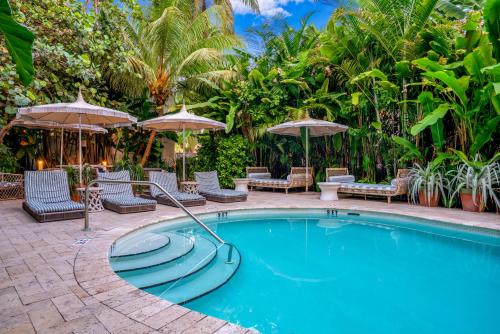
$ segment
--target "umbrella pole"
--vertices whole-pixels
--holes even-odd
[[[185,130],[185,126],[183,123],[183,181],[185,181],[185,167],[186,149],[186,141]]]
[[[61,127],[61,136],[60,153],[60,169],[64,168],[63,167],[63,156],[64,138],[64,129],[65,128]]]
[[[80,186],[82,186],[82,141],[81,122],[81,114],[79,114],[79,178]]]
[[[306,126],[305,130],[306,136],[306,185],[305,189],[307,193],[308,191],[308,172],[309,152],[309,140],[308,129]]]

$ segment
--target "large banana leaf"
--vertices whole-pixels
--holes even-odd
[[[479,127],[479,132],[476,136],[472,145],[470,149],[470,156],[475,156],[483,146],[487,143],[493,139],[493,133],[497,130],[500,120],[500,116],[496,116],[488,121],[483,126]]]
[[[32,47],[34,39],[34,34],[24,26],[16,22],[12,17],[12,12],[8,0],[0,0],[0,31],[4,36],[5,42],[10,55],[13,61],[16,65],[16,70],[20,78],[24,85],[30,84],[33,78],[34,73],[34,69],[32,57]]]
[[[431,132],[433,143],[437,150],[441,151],[445,143],[444,128],[442,119],[438,119],[435,124],[431,125]],[[434,95],[430,92],[426,91],[421,93],[418,97],[418,102],[422,105],[424,117],[432,113],[434,109]]]
[[[451,75],[450,75],[443,71],[438,71],[436,72],[427,72],[423,73],[424,76],[440,80],[442,82],[448,86],[455,94],[461,101],[462,105],[467,105],[468,101],[467,97],[466,92],[468,81],[462,80],[464,77],[458,79]]]
[[[435,110],[426,116],[411,128],[411,133],[414,137],[415,136],[428,127],[433,125],[437,123],[439,120],[443,119],[447,112],[451,107],[448,103],[444,103],[440,105],[435,109]]]
[[[494,47],[495,56],[498,62],[500,62],[500,0],[487,0],[484,9],[484,20],[485,26],[488,32],[488,36],[491,42]]]

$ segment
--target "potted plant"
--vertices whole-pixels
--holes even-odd
[[[495,191],[500,185],[500,165],[497,161],[500,157],[500,153],[498,153],[491,159],[487,161],[481,161],[480,155],[476,155],[475,160],[469,160],[461,151],[456,151],[457,156],[461,159],[455,170],[450,171],[453,176],[452,184],[454,190],[452,197],[456,197],[459,193],[463,210],[467,211],[480,212],[484,211],[490,197],[496,207],[500,209],[500,203]]]
[[[421,167],[417,162],[410,170],[409,177],[410,177],[409,188],[409,195],[415,204],[418,198],[420,205],[431,207],[437,207],[441,198],[446,199],[445,187],[447,189],[448,181],[444,176],[443,169],[439,166],[439,162],[435,161],[429,162],[425,168]]]
[[[78,178],[79,178],[78,174],[78,170],[72,166],[67,166],[65,169],[67,173],[68,181],[68,183],[70,190],[71,199],[74,201],[79,202],[80,198],[79,194],[76,191],[77,186],[79,185]]]

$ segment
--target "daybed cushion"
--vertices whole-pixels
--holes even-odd
[[[72,201],[71,202],[67,175],[66,171],[25,171],[25,193],[26,205],[34,212],[38,214],[45,213],[83,210],[85,205]]]
[[[170,192],[170,193],[173,197],[179,201],[186,201],[201,200],[206,199],[202,196],[197,194],[186,193],[184,192],[180,192],[176,191],[178,192]],[[163,197],[169,199],[166,195],[162,193],[159,197]]]
[[[390,185],[374,184],[354,183],[344,183],[346,184],[342,184],[342,188],[349,189],[356,189],[373,190],[394,191],[396,190],[396,186]]]
[[[111,197],[115,198],[120,197],[134,197],[131,184],[123,183],[125,184],[119,184],[99,183],[99,187],[103,188],[101,197],[104,199]],[[130,175],[128,171],[119,171],[117,172],[109,172],[105,173],[97,172],[98,180],[113,180],[130,181]]]
[[[78,203],[73,201],[67,201],[55,203],[43,203],[36,201],[27,201],[26,203],[30,209],[34,212],[38,214],[47,213],[57,212],[74,211],[84,210],[84,206],[82,203]]]
[[[103,199],[106,201],[106,202],[120,206],[134,206],[143,205],[156,204],[156,201],[139,197],[131,196],[109,196],[109,195]]]
[[[237,191],[229,189],[221,189],[217,191],[209,191],[201,192],[210,195],[222,197],[247,197],[248,194],[245,192]]]
[[[170,193],[179,192],[177,184],[177,177],[175,173],[153,171],[149,173],[149,181],[157,183]],[[165,194],[157,187],[152,185],[150,188],[151,194],[154,197],[161,196]]]
[[[351,183],[355,182],[355,177],[352,175],[343,175],[339,176],[329,176],[328,178],[328,182],[332,182],[347,183]]]
[[[251,180],[255,183],[261,184],[278,185],[287,185],[290,181],[287,179],[253,179],[255,180]]]
[[[271,179],[271,173],[248,173],[248,178],[251,179]]]

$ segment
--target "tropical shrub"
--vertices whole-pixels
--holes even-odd
[[[4,145],[0,144],[0,172],[11,173],[16,173],[18,168],[18,164],[17,160],[14,155],[8,147]]]
[[[217,156],[215,166],[219,176],[219,180],[221,187],[234,187],[233,178],[240,178],[245,176],[245,168],[251,163],[250,154],[247,142],[243,136],[233,136],[229,137],[221,137],[217,142]]]

